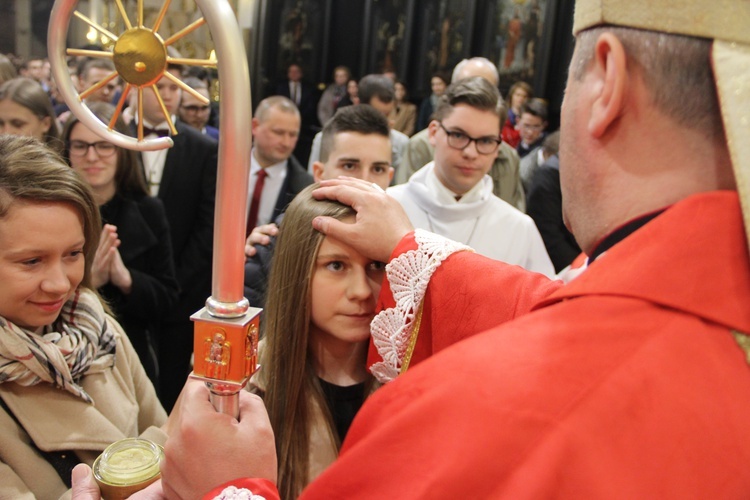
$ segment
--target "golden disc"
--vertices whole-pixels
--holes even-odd
[[[146,28],[131,28],[124,32],[118,39],[113,50],[113,61],[118,72],[125,81],[136,86],[141,87],[155,84],[162,76],[167,67],[167,52],[163,41],[159,35]]]

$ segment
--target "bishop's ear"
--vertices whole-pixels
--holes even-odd
[[[623,45],[616,36],[611,33],[604,33],[599,36],[595,46],[594,62],[592,71],[595,82],[593,89],[595,93],[589,121],[589,131],[595,137],[601,137],[620,115],[625,101],[625,95],[628,90],[629,80],[627,70],[627,58]]]

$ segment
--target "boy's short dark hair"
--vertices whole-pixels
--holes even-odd
[[[521,115],[527,113],[542,119],[543,122],[547,122],[548,116],[548,107],[546,101],[542,99],[538,98],[528,99],[521,107]]]
[[[325,125],[322,132],[320,154],[320,161],[325,163],[334,147],[335,136],[342,132],[354,132],[367,135],[374,134],[390,138],[390,132],[387,119],[384,115],[371,106],[366,104],[359,104],[340,108],[336,113]]]
[[[443,95],[438,99],[438,103],[433,116],[434,120],[440,121],[448,116],[456,105],[465,104],[483,111],[491,111],[498,116],[501,129],[507,117],[507,112],[500,94],[497,88],[487,80],[481,77],[471,77],[460,80],[449,85]]]
[[[95,58],[89,58],[81,61],[78,66],[77,76],[80,78],[86,78],[90,70],[94,68],[101,69],[109,71],[115,71],[115,66],[112,60],[107,59]]]
[[[384,103],[389,103],[393,101],[395,97],[395,93],[393,80],[386,76],[381,74],[370,74],[362,78],[358,83],[358,95],[362,104],[369,104],[374,96]]]
[[[548,135],[543,142],[542,147],[543,152],[547,157],[559,154],[559,146],[560,134],[559,130]]]

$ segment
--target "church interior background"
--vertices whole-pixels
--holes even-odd
[[[332,78],[333,67],[347,65],[356,78],[372,73],[392,71],[408,86],[411,101],[417,102],[430,93],[429,80],[435,72],[449,72],[459,60],[473,56],[486,56],[498,66],[501,78],[500,89],[504,95],[515,80],[525,80],[534,87],[535,94],[549,101],[551,127],[557,127],[568,63],[573,49],[572,24],[573,0],[230,0],[243,33],[251,75],[252,95],[254,103],[267,96],[277,82],[285,77],[286,67],[293,62],[301,64],[306,79],[322,89]],[[27,57],[46,55],[46,32],[53,0],[0,0],[0,52]],[[170,0],[168,11],[159,33],[165,39],[202,16],[193,0]],[[124,28],[114,0],[80,0],[77,9],[115,34]],[[175,46],[183,57],[209,58],[214,47],[205,25],[179,41]],[[107,46],[113,42],[92,30],[82,21],[73,19],[69,32],[68,47],[79,47],[93,42]],[[143,0],[146,27],[158,14],[165,0]],[[121,0],[127,12],[135,12],[137,0]]]

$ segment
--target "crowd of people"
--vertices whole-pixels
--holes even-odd
[[[189,380],[194,329],[189,318],[210,294],[217,155],[219,109],[184,92],[173,80],[180,77],[205,98],[210,96],[206,73],[173,65],[144,97],[141,117],[131,106],[112,126],[125,135],[172,136],[171,150],[136,153],[100,138],[58,101],[43,59],[14,64],[11,57],[0,60],[0,152],[0,498],[101,498],[88,466],[103,449],[118,439],[141,436],[165,447],[161,479],[139,494],[141,498],[523,498],[744,497],[750,493],[750,476],[737,466],[750,456],[750,339],[750,261],[741,198],[749,157],[740,139],[750,100],[741,94],[747,83],[749,5],[717,18],[701,15],[713,6],[705,0],[685,0],[685,22],[664,27],[663,7],[652,2],[640,5],[649,15],[601,9],[598,0],[577,0],[575,52],[570,65],[560,131],[548,132],[548,107],[524,81],[501,94],[496,65],[481,56],[461,61],[450,75],[432,75],[431,93],[419,106],[408,101],[407,86],[392,75],[370,74],[357,80],[341,65],[320,99],[296,63],[254,112],[247,205],[237,211],[246,221],[245,294],[253,306],[263,307],[258,371],[241,393],[238,419],[213,411],[204,383]],[[69,65],[80,92],[108,78],[108,84],[86,94],[85,104],[101,122],[111,123],[122,88],[108,59],[79,59]]]

